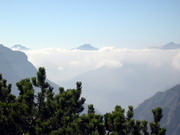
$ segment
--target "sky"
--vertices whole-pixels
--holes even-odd
[[[17,43],[33,49],[50,48],[60,48],[69,49],[77,47],[83,44],[88,43],[98,48],[101,48],[107,46],[112,46],[120,48],[140,49],[155,46],[160,46],[172,41],[180,44],[180,0],[31,0],[27,1],[23,0],[0,0],[0,44],[10,47]]]

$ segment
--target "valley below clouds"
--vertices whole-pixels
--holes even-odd
[[[180,49],[172,50],[150,49],[141,49],[137,50],[131,49],[123,49],[112,47],[105,47],[98,50],[91,51],[85,50],[78,50],[76,49],[70,50],[58,48],[50,48],[34,50],[30,50],[24,51],[28,57],[28,60],[34,64],[37,68],[42,66],[46,68],[47,78],[61,86],[63,86],[66,88],[71,88],[75,87],[76,81],[82,81],[83,85],[83,90],[82,95],[87,99],[87,103],[92,103],[98,109],[102,112],[112,111],[115,105],[119,104],[126,108],[128,105],[132,105],[136,107],[143,101],[148,98],[152,96],[159,91],[163,91],[172,86],[180,82]]]

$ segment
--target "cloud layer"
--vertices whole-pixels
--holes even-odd
[[[57,83],[61,81],[70,79],[82,73],[96,69],[101,67],[106,66],[110,68],[119,68],[128,63],[138,63],[145,64],[151,67],[156,68],[160,68],[163,66],[169,66],[175,69],[176,69],[180,70],[180,50],[171,50],[149,49],[136,50],[128,49],[122,49],[111,47],[106,47],[96,51],[69,50],[58,48],[48,48],[44,49],[34,50],[25,51],[25,52],[28,56],[29,61],[33,63],[37,68],[41,66],[43,66],[46,68],[48,77],[51,80]]]
[[[180,50],[172,50],[150,49],[135,50],[129,49],[123,49],[111,47],[106,47],[99,50],[95,51],[69,50],[57,48],[49,48],[37,50],[30,50],[25,52],[28,56],[29,61],[31,61],[37,68],[43,65],[46,69],[48,78],[53,81],[60,85],[65,86],[65,88],[73,88],[76,81],[83,81],[83,96],[87,98],[87,103],[91,103],[95,105],[100,111],[105,112],[112,110],[115,105],[119,104],[126,108],[129,105],[137,106],[137,105],[157,92],[161,90],[165,90],[170,87],[180,82]]]

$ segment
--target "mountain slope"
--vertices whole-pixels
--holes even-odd
[[[162,107],[163,109],[163,117],[161,123],[162,126],[166,128],[167,128],[167,135],[179,135],[180,133],[180,119],[179,115],[180,113],[180,84],[172,88],[171,88],[164,92],[159,92],[157,93],[152,97],[146,100],[135,109],[135,118],[138,119],[144,119],[150,121],[153,119],[151,114],[151,110],[156,107]]]
[[[15,71],[12,66],[4,55],[4,53],[2,53],[1,46],[0,44],[0,64],[1,62],[0,67],[0,73],[4,74],[3,75],[3,78],[7,78],[8,80],[8,82],[13,83],[14,82],[18,82],[16,81],[20,80],[20,78]],[[8,76],[11,75],[11,77]]]
[[[13,93],[18,94],[18,92],[16,88],[16,82],[21,80],[21,79],[34,77],[35,76],[37,71],[35,67],[29,62],[27,57],[23,52],[17,51],[13,51],[10,49],[2,45],[0,45],[0,73],[2,73],[4,79],[8,80],[8,83],[12,83],[13,85]],[[57,90],[60,87],[53,83],[48,80],[53,87]]]

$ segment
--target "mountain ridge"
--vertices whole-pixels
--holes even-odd
[[[163,111],[163,117],[161,123],[162,126],[166,128],[167,128],[167,135],[176,135],[180,134],[180,116],[179,118],[180,110],[180,84],[177,85],[163,92],[157,92],[155,95],[141,103],[135,110],[135,118],[141,120],[145,120],[152,121],[153,119],[151,115],[151,110],[154,108],[158,107],[162,107]]]
[[[18,93],[16,86],[16,82],[20,81],[22,79],[34,77],[36,74],[37,70],[32,63],[28,61],[28,58],[26,54],[20,51],[15,50],[11,50],[10,48],[3,46],[5,45],[0,44],[0,63],[2,63],[0,67],[0,73],[2,73],[4,79],[6,79],[10,84],[11,82],[12,86],[13,91],[11,91],[15,94],[19,94]],[[56,84],[52,82],[47,79],[47,80],[52,86],[58,90],[59,88],[60,87]]]

